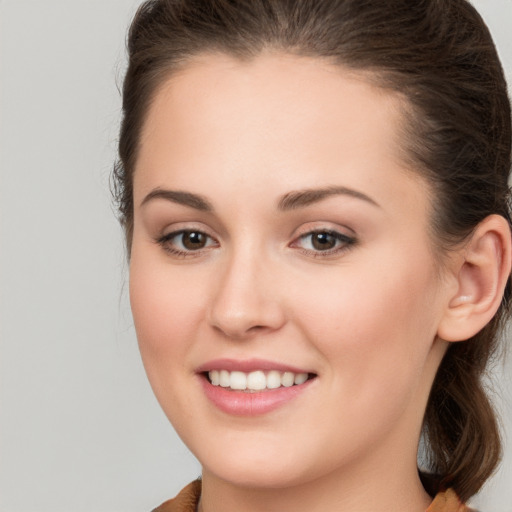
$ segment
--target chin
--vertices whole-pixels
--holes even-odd
[[[334,470],[337,462],[324,457],[316,457],[320,447],[307,449],[301,451],[295,443],[287,444],[285,438],[278,442],[264,444],[256,441],[250,446],[242,447],[240,443],[223,443],[216,446],[203,447],[195,453],[203,468],[204,474],[212,475],[225,482],[238,487],[257,489],[283,489],[303,485],[324,475]]]
[[[214,464],[211,468],[203,465],[203,470],[230,484],[238,487],[258,489],[277,489],[288,488],[303,484],[307,481],[311,479],[311,473],[304,474],[302,465],[295,464],[293,468],[286,465],[275,464],[275,461],[269,461],[265,464],[255,464],[252,462],[242,460],[234,464],[230,464],[225,461],[220,464]]]

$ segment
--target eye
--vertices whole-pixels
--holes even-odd
[[[218,242],[204,232],[197,230],[180,230],[165,235],[156,241],[168,252],[178,256],[187,256],[205,249],[218,246]]]
[[[337,254],[348,249],[348,248],[356,243],[356,238],[331,230],[315,230],[302,235],[292,243],[292,247],[297,247],[308,253],[318,256]]]

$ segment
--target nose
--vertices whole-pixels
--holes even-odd
[[[209,314],[209,320],[212,327],[231,339],[238,340],[248,339],[257,334],[269,333],[280,329],[285,322],[286,318],[281,299],[279,280],[274,278],[272,266],[252,255],[240,254],[226,261],[222,270],[219,274],[215,291],[212,299]]]

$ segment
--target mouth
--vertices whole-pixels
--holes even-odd
[[[296,367],[278,362],[260,359],[241,360],[227,359],[218,359],[205,363],[196,369],[196,373],[200,379],[203,391],[212,404],[223,412],[233,416],[243,416],[248,417],[257,416],[269,413],[290,403],[295,403],[299,396],[311,396],[311,389],[315,389],[314,383],[319,375],[304,368]]]
[[[275,390],[281,388],[290,388],[295,386],[299,386],[316,377],[315,373],[284,371],[272,370],[268,371],[262,370],[257,370],[248,372],[238,371],[230,371],[226,369],[203,371],[203,375],[212,386],[216,386],[233,391],[242,391],[248,393],[254,393]]]

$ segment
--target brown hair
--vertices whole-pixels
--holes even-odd
[[[149,0],[141,5],[130,28],[128,40],[129,64],[123,87],[123,117],[119,145],[119,160],[114,169],[113,184],[129,252],[133,226],[132,176],[135,170],[140,134],[147,112],[159,86],[173,73],[200,53],[221,52],[243,59],[251,59],[267,48],[303,56],[327,58],[340,66],[369,73],[384,87],[392,89],[407,99],[405,150],[415,169],[429,180],[435,192],[432,225],[437,246],[445,249],[467,238],[481,220],[491,214],[498,214],[510,221],[507,181],[511,165],[511,119],[505,79],[491,36],[476,10],[465,0],[260,0]],[[509,280],[499,312],[484,329],[468,341],[451,344],[441,364],[434,382],[424,418],[424,432],[428,457],[428,471],[421,475],[425,486],[431,494],[452,486],[464,501],[475,494],[498,465],[501,449],[497,422],[481,381],[483,373],[495,350],[500,330],[509,312],[511,289]]]

